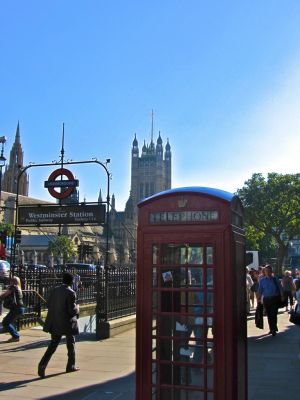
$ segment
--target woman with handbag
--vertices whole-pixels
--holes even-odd
[[[11,279],[11,284],[4,293],[1,294],[0,298],[3,302],[4,307],[9,309],[8,314],[4,318],[2,322],[3,328],[11,334],[11,338],[7,342],[18,342],[20,339],[20,335],[13,323],[14,321],[24,314],[23,299],[21,284],[19,277],[13,276]]]

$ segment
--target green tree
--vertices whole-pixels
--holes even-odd
[[[63,261],[66,262],[70,260],[76,253],[76,249],[75,246],[72,241],[68,236],[60,235],[62,236],[57,236],[53,241],[49,242],[49,244],[48,249],[50,253],[51,251],[55,259],[59,259],[57,258],[63,257]]]
[[[277,250],[278,266],[281,267],[287,252],[289,241],[295,236],[300,234],[300,174],[287,174],[269,173],[266,179],[261,173],[256,173],[244,184],[243,188],[239,189],[237,194],[241,199],[243,203],[245,211],[246,237],[249,242],[258,246],[264,246],[274,250],[274,242]]]
[[[12,224],[0,223],[0,232],[7,232],[7,233],[9,236],[14,234],[14,225]]]

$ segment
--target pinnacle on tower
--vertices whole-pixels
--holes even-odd
[[[20,133],[19,124],[19,120],[18,122],[16,131],[15,142],[16,143],[20,143]]]
[[[112,209],[115,209],[115,196],[116,195],[112,194],[111,205]]]
[[[136,134],[135,132],[135,137],[134,138],[132,146],[133,144],[133,148],[134,147],[138,146],[138,142],[137,139]]]
[[[161,133],[159,130],[159,135],[157,140],[157,144],[162,145],[162,142]]]
[[[98,199],[98,203],[102,203],[102,196],[101,187],[100,189]]]

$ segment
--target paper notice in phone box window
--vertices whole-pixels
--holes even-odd
[[[171,282],[173,280],[172,273],[171,271],[166,271],[168,272],[163,272],[162,275],[164,282]]]

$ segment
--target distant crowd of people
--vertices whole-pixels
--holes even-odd
[[[261,315],[266,315],[267,317],[269,328],[269,334],[275,337],[278,331],[277,321],[278,309],[284,307],[286,312],[295,312],[300,314],[300,295],[300,271],[295,269],[294,274],[287,269],[280,280],[274,273],[270,264],[263,267],[261,265],[257,270],[253,268],[251,270],[246,266],[246,282],[247,304],[247,313],[250,314],[251,308],[255,309],[255,301],[256,303],[256,316],[259,320]],[[295,300],[296,302],[296,308],[294,308]]]

